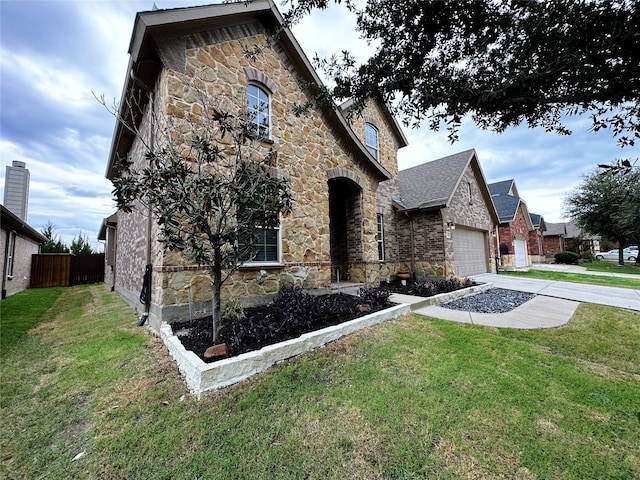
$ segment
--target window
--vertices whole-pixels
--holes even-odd
[[[272,228],[257,227],[253,229],[253,247],[244,260],[246,264],[255,263],[280,263],[280,227]],[[246,244],[246,240],[242,236],[239,240],[240,248],[243,248]]]
[[[365,143],[366,147],[375,159],[379,161],[379,150],[378,135],[378,131],[371,123],[365,123]]]
[[[249,121],[253,124],[255,134],[260,137],[268,138],[270,134],[270,101],[269,94],[266,90],[255,84],[249,84],[247,93]]]
[[[7,255],[6,266],[6,273],[7,279],[11,280],[13,276],[13,272],[14,260],[15,249],[16,233],[12,231],[9,234],[9,242]]]
[[[469,182],[467,182],[467,190],[468,202],[471,206],[472,202],[472,192],[471,183]]]
[[[378,253],[379,261],[385,261],[384,248],[384,231],[383,214],[377,214],[377,233]]]

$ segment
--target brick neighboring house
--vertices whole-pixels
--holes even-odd
[[[40,246],[48,241],[43,235],[34,229],[4,206],[0,204],[0,243],[3,253],[1,258],[2,284],[1,296],[4,298],[29,288],[31,273],[32,255],[40,253]]]
[[[534,229],[525,200],[520,198],[514,180],[511,179],[494,183],[488,185],[498,214],[500,223],[496,240],[500,254],[502,267],[524,267],[530,265],[528,250],[529,233]]]
[[[397,178],[383,183],[379,188],[378,202],[379,214],[384,216],[384,276],[393,275],[395,266],[408,269],[417,276],[442,275],[455,275],[465,276],[493,271],[495,254],[490,237],[498,222],[498,217],[483,173],[474,150],[469,150],[400,171]],[[388,198],[392,199],[391,204],[385,203]]]
[[[600,251],[600,237],[596,235],[587,234],[577,225],[575,221],[570,221],[565,223],[566,232],[565,239],[565,248],[570,251],[581,254],[588,252],[593,253]]]
[[[543,248],[545,257],[549,259],[553,259],[556,253],[566,250],[565,245],[565,239],[567,232],[566,227],[566,223],[546,223],[547,228],[543,235]]]
[[[197,106],[183,79],[200,71],[209,91],[229,101],[240,112],[250,108],[246,102],[250,94],[264,96],[267,110],[265,118],[268,135],[257,147],[266,150],[272,148],[278,152],[276,169],[291,181],[294,203],[292,213],[283,218],[274,238],[273,250],[259,261],[247,263],[224,284],[221,298],[258,298],[275,293],[284,285],[295,285],[310,289],[328,288],[338,275],[349,273],[352,282],[376,284],[380,277],[377,196],[379,183],[392,179],[397,172],[397,150],[408,144],[397,123],[385,108],[371,103],[350,125],[345,114],[351,107],[348,102],[339,107],[313,107],[307,115],[297,116],[292,113],[293,106],[306,104],[310,97],[302,88],[300,79],[320,86],[321,81],[290,31],[285,28],[273,45],[252,59],[246,57],[245,48],[264,44],[267,36],[282,25],[282,18],[272,1],[256,1],[142,12],[137,14],[130,44],[130,60],[122,96],[121,106],[133,95],[146,99],[146,88],[153,100],[132,113],[132,118],[141,119],[137,128],[155,142],[149,123],[151,112],[180,117]],[[120,211],[105,220],[101,234],[106,242],[107,282],[131,304],[140,307],[138,298],[146,265],[152,265],[150,319],[156,329],[160,322],[184,318],[188,308],[188,286],[197,311],[210,311],[211,290],[207,272],[175,252],[164,253],[157,240],[157,227],[141,208],[130,213]],[[141,139],[118,123],[114,132],[106,177],[114,179],[116,158],[128,156],[138,168],[145,165],[145,149]],[[260,284],[255,278],[263,270],[267,272]]]
[[[529,232],[528,247],[528,254],[532,263],[540,263],[545,262],[544,245],[544,233],[546,229],[546,224],[543,217],[538,214],[530,213],[531,222],[533,227],[533,230]]]

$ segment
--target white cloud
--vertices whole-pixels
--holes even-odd
[[[86,108],[95,102],[85,74],[69,64],[62,64],[58,62],[52,63],[50,59],[42,57],[27,57],[1,48],[1,68],[4,70],[22,78],[25,87],[30,86],[52,102],[62,105],[68,108]]]

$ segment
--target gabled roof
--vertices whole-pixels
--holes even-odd
[[[490,191],[501,223],[509,223],[515,220],[518,208],[522,208],[522,210],[527,226],[530,231],[534,229],[531,217],[528,211],[528,208],[525,201],[520,198],[517,194],[517,190],[514,179],[502,181],[493,183],[488,185]]]
[[[547,229],[543,234],[543,236],[565,236],[567,232],[565,223],[546,223]]]
[[[0,224],[3,230],[13,231],[33,240],[35,242],[41,244],[47,242],[47,238],[29,225],[23,220],[8,209],[3,205],[0,204]]]
[[[471,166],[477,178],[484,199],[493,221],[498,222],[497,213],[474,149],[470,149],[453,155],[442,158],[400,171],[398,177],[401,200],[396,204],[403,205],[405,210],[416,210],[444,208],[450,206],[454,195],[467,167]]]
[[[545,231],[546,229],[546,224],[542,216],[539,214],[530,213],[530,217],[533,227],[536,228],[540,229],[541,231]]]
[[[283,18],[272,0],[254,0],[250,2],[239,2],[162,10],[156,10],[137,13],[129,49],[130,59],[120,104],[126,108],[128,93],[134,91],[143,91],[154,85],[164,62],[173,64],[180,61],[180,55],[171,53],[163,58],[159,56],[158,46],[167,40],[196,35],[219,28],[230,27],[240,27],[252,23],[259,22],[269,30],[274,30],[283,26]],[[348,149],[369,168],[375,178],[380,181],[391,179],[391,175],[368,151],[349,126],[338,107],[321,107],[329,123]],[[297,73],[302,79],[311,84],[323,85],[319,77],[289,29],[283,28],[277,40]],[[136,136],[120,122],[116,122],[106,174],[107,178],[112,178],[114,173],[113,169],[117,159],[126,156]],[[138,118],[142,115],[133,115],[128,110],[121,114],[127,118]]]
[[[506,195],[519,196],[516,188],[514,179],[511,179],[493,183],[488,185],[492,195]]]

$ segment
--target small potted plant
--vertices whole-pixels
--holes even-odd
[[[410,271],[406,269],[399,269],[396,274],[396,277],[401,280],[402,285],[406,285],[406,281],[411,277]]]

